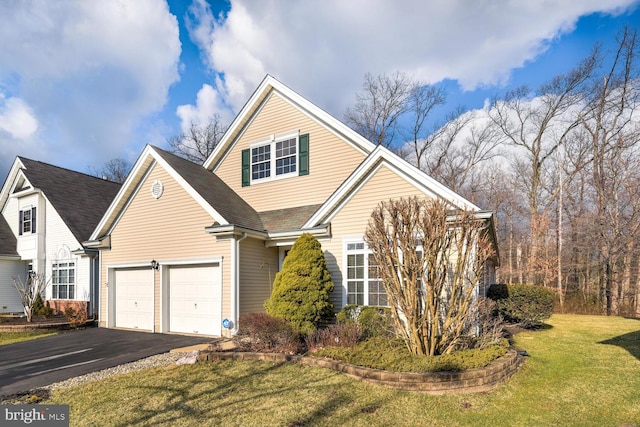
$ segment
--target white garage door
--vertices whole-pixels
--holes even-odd
[[[218,264],[208,264],[193,266],[171,266],[169,270],[169,331],[176,332],[210,335],[221,335],[221,289],[220,268]]]
[[[149,330],[153,330],[153,287],[154,271],[148,268],[142,269],[119,269],[115,271],[115,323],[116,327]]]

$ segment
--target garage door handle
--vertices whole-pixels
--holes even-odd
[[[197,309],[197,303],[194,303],[194,308]]]
[[[137,302],[134,302],[134,304],[137,308]]]

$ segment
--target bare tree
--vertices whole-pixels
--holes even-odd
[[[119,183],[123,183],[126,179],[131,168],[131,164],[123,158],[115,158],[106,162],[100,169],[92,168],[88,168],[90,174],[107,180]]]
[[[187,131],[174,136],[168,139],[169,151],[186,159],[195,163],[204,163],[214,150],[227,130],[227,126],[221,122],[221,118],[219,114],[215,114],[204,124],[192,121]]]
[[[382,74],[376,77],[367,72],[362,91],[356,94],[356,103],[354,107],[347,109],[344,119],[346,123],[374,144],[390,147],[393,141],[399,118],[407,109],[407,98],[412,94],[415,84],[406,74],[399,72],[390,75]]]
[[[526,194],[529,212],[530,236],[529,260],[533,266],[540,261],[542,241],[546,231],[540,227],[545,221],[543,210],[549,209],[552,198],[544,192],[545,168],[547,162],[554,159],[554,155],[559,146],[565,141],[580,122],[575,110],[581,106],[586,97],[585,88],[599,62],[599,51],[596,47],[590,55],[568,73],[559,75],[540,87],[534,100],[528,88],[524,86],[507,93],[505,97],[495,101],[490,113],[490,117],[503,133],[507,144],[517,148],[521,154],[517,154],[518,168],[522,173],[521,178],[526,185]],[[528,279],[533,282],[539,282],[540,278],[533,270],[529,270]]]
[[[640,182],[639,159],[640,127],[637,114],[640,108],[640,90],[638,86],[638,71],[635,59],[638,52],[637,31],[626,28],[618,37],[618,45],[609,69],[601,81],[596,81],[591,92],[589,107],[581,117],[581,123],[586,131],[591,146],[592,162],[592,184],[595,191],[595,227],[600,244],[597,252],[602,265],[601,280],[601,296],[605,304],[607,314],[618,314],[625,290],[624,282],[629,288],[630,278],[623,280],[624,271],[629,276],[631,259],[628,249],[640,234],[640,207],[638,186]]]
[[[13,280],[14,285],[20,296],[27,322],[32,322],[33,308],[38,295],[42,295],[48,284],[48,282],[44,274],[35,274],[29,276],[25,282],[19,277],[14,277]]]
[[[450,206],[438,200],[413,198],[384,201],[373,211],[364,238],[371,249],[383,283],[397,328],[411,353],[426,355],[445,354],[459,348],[465,336],[473,334],[472,309],[484,262],[491,256],[493,248],[485,231],[485,222],[476,218],[472,211],[452,211]]]

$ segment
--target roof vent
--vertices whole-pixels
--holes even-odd
[[[156,199],[158,199],[162,196],[164,189],[163,183],[159,180],[155,180],[151,187],[151,192],[152,196]]]

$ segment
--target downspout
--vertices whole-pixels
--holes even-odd
[[[232,328],[231,332],[234,336],[238,330],[239,306],[240,271],[240,242],[247,238],[247,233],[244,231],[239,239],[234,239],[234,262],[233,271],[234,275],[233,280],[233,286],[234,288],[231,294],[231,308]]]

